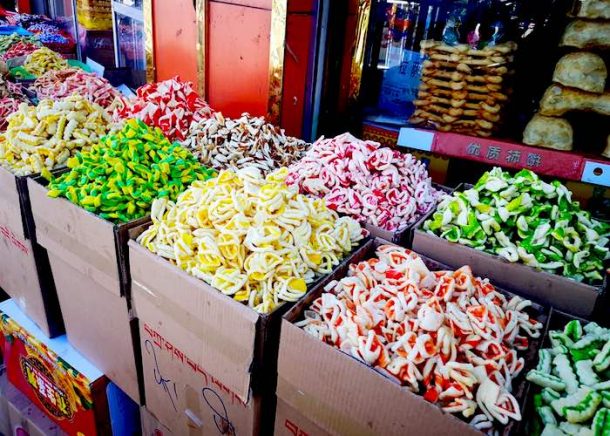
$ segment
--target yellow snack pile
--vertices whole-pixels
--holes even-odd
[[[68,63],[61,55],[46,47],[43,47],[31,53],[27,56],[23,66],[29,73],[35,76],[40,76],[51,70],[60,70],[68,68]]]
[[[264,178],[256,167],[249,167],[236,171],[223,171],[215,178],[204,181],[195,181],[174,203],[164,198],[153,201],[151,217],[153,224],[138,238],[138,242],[151,251],[171,261],[179,267],[260,313],[268,313],[284,302],[296,301],[307,292],[307,283],[313,282],[316,274],[328,274],[365,234],[358,222],[348,217],[338,217],[337,213],[327,208],[322,199],[313,199],[297,193],[297,189],[286,185],[287,168],[283,168]]]
[[[82,96],[74,95],[57,101],[41,100],[38,106],[30,106],[24,103],[20,105],[19,110],[8,116],[8,128],[0,140],[0,164],[18,175],[27,175],[53,169],[65,164],[69,158],[82,149],[86,149],[99,141],[101,137],[108,133],[111,121],[107,113],[99,105],[91,103]]]

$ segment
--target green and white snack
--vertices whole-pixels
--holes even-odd
[[[552,348],[539,350],[539,362],[536,369],[530,371],[525,378],[542,388],[534,394],[534,406],[538,419],[532,427],[531,433],[553,436],[573,435],[584,436],[610,436],[610,373],[604,365],[607,359],[610,346],[610,331],[594,323],[590,323],[583,328],[579,321],[570,321],[562,331],[549,331]]]
[[[546,183],[530,170],[522,170],[513,176],[499,168],[495,168],[483,175],[473,188],[462,192],[457,192],[441,201],[436,212],[424,224],[424,230],[448,240],[503,257],[510,262],[519,262],[535,268],[591,284],[597,284],[603,280],[604,262],[609,259],[610,225],[591,218],[590,213],[581,209],[578,201],[572,201],[572,193],[558,181]]]

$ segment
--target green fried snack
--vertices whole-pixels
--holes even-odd
[[[583,328],[578,320],[572,320],[566,324],[564,330],[564,334],[569,337],[573,341],[578,341],[582,337],[583,333]]]
[[[601,395],[595,391],[591,391],[576,404],[563,407],[561,413],[570,423],[581,423],[587,421],[593,417],[602,400]]]
[[[592,427],[591,428],[593,432],[594,436],[610,436],[610,409],[604,407],[599,409],[595,415],[593,419]]]
[[[536,409],[536,410],[540,417],[544,425],[557,425],[557,421],[554,414],[552,409],[548,406],[542,406]]]
[[[559,429],[568,435],[575,436],[593,436],[593,433],[591,429],[582,425],[567,422],[563,421],[559,426]]]
[[[577,377],[571,365],[569,358],[564,354],[559,354],[553,359],[554,370],[555,374],[565,383],[567,393],[571,394],[577,391],[579,386]]]
[[[148,215],[154,198],[165,197],[173,201],[195,180],[206,180],[216,175],[215,171],[203,167],[191,153],[177,143],[172,144],[162,133],[160,129],[150,127],[139,120],[133,119],[126,122],[121,130],[104,137],[88,151],[81,152],[67,162],[70,171],[51,181],[48,194],[51,198],[61,196],[104,219],[116,222],[128,222]]]
[[[595,370],[599,372],[605,371],[610,365],[610,340],[604,344],[599,353],[594,357],[593,363]]]
[[[552,389],[556,391],[562,391],[566,389],[566,383],[561,380],[562,379],[553,375],[540,372],[536,370],[532,370],[527,374],[526,379],[531,382],[540,386]]]
[[[550,350],[546,349],[540,349],[539,352],[539,361],[536,370],[542,373],[547,374],[551,374],[552,360],[552,354]]]
[[[578,320],[568,322],[563,330],[549,331],[549,338],[552,348],[539,350],[539,361],[535,369],[528,372],[525,379],[541,387],[534,393],[534,408],[540,419],[535,419],[534,424],[543,426],[541,435],[559,435],[590,436],[597,435],[610,436],[610,372],[607,365],[610,352],[610,331],[594,323],[590,323],[584,326]],[[552,364],[549,369],[549,362],[552,358]]]
[[[587,386],[593,386],[600,382],[599,378],[593,369],[593,362],[590,360],[581,360],[576,362],[575,363],[575,367],[580,383]]]
[[[572,201],[572,193],[558,181],[546,183],[530,170],[522,170],[513,176],[499,168],[494,168],[482,176],[473,188],[462,192],[456,192],[439,203],[437,210],[424,224],[424,230],[453,242],[458,243],[499,256],[510,262],[519,262],[534,268],[592,284],[598,284],[603,281],[604,263],[610,256],[610,225],[593,219],[590,213],[581,209],[578,201]],[[582,332],[572,331],[576,324],[566,327],[566,334],[575,342]]]

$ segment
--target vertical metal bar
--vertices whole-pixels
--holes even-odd
[[[208,15],[208,0],[196,0],[196,14],[197,36],[196,51],[197,49],[197,70],[198,90],[200,95],[205,99],[207,98],[206,69],[207,47],[207,41],[208,37],[207,32],[208,27],[207,23]]]
[[[71,5],[72,3],[72,14],[75,38],[77,59],[82,62],[82,48],[80,42],[79,31],[79,27],[77,16],[77,9],[76,0],[72,0]]]
[[[112,2],[112,10],[113,32],[114,49],[115,59],[115,68],[120,68],[120,47],[119,42],[118,25],[118,21],[116,17],[116,14],[114,6],[114,2]]]
[[[371,0],[360,0],[358,8],[357,26],[353,49],[352,66],[351,64],[350,80],[349,99],[352,100],[357,99],[360,89],[364,61],[366,50],[367,35],[371,10]]]
[[[156,73],[154,51],[154,34],[153,11],[153,0],[143,0],[143,12],[145,36],[145,48],[146,70],[146,78],[147,82],[154,82],[156,77]]]
[[[322,93],[324,82],[324,73],[328,32],[329,18],[330,0],[320,0],[320,4],[321,12],[319,16],[319,31],[314,63],[314,78],[313,87],[312,106],[310,122],[311,127],[307,134],[306,140],[313,141],[317,138],[318,134],[319,117],[321,106]]]
[[[272,0],[270,39],[269,66],[269,96],[267,114],[268,121],[274,124],[279,124],[281,120],[281,111],[283,90],[284,56],[286,37],[287,7],[287,0]]]

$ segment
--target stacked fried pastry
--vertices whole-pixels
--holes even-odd
[[[423,64],[423,71],[417,100],[414,102],[416,109],[410,121],[412,124],[433,127],[439,130],[471,134],[484,137],[491,136],[501,119],[500,113],[504,104],[508,99],[509,90],[506,83],[516,44],[510,42],[475,50],[466,45],[451,46],[437,41],[428,40],[421,43],[422,52],[426,58]]]

